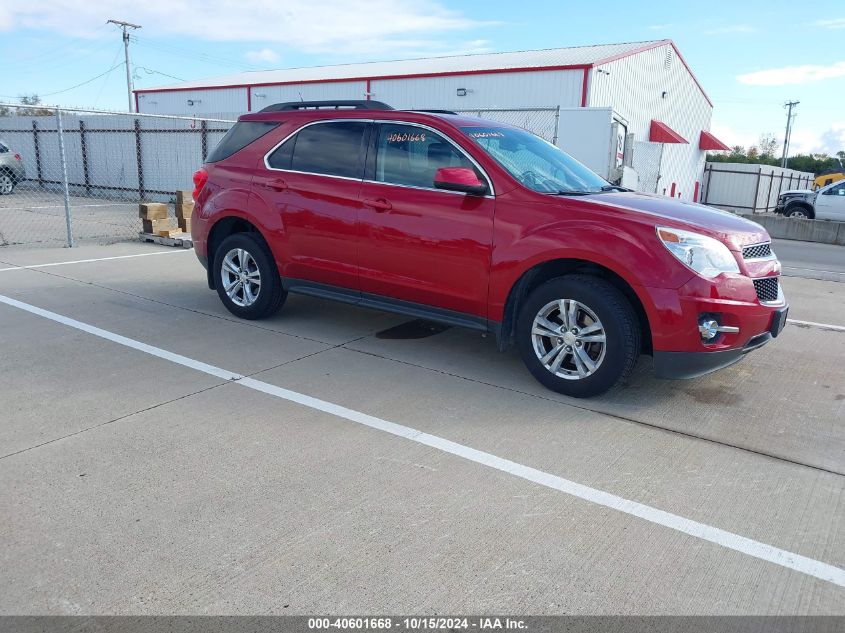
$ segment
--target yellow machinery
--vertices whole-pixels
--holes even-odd
[[[841,168],[825,171],[815,177],[813,184],[813,189],[814,191],[822,187],[841,180],[845,180],[845,169]]]

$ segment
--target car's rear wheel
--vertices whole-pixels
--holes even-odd
[[[526,366],[538,381],[556,392],[575,397],[589,397],[602,393],[627,377],[632,370],[639,354],[641,334],[636,314],[625,296],[611,284],[602,279],[588,275],[572,275],[549,280],[531,292],[520,310],[516,335],[518,349]]]
[[[237,233],[224,239],[216,251],[213,266],[215,286],[221,300],[228,310],[240,318],[249,319],[261,319],[272,315],[280,308],[287,294],[283,289],[277,267],[268,248],[261,238],[250,233]]]
[[[11,194],[14,190],[16,184],[15,180],[11,174],[6,171],[0,171],[0,195],[7,195]]]

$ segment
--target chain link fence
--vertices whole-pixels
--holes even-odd
[[[151,115],[80,109],[62,109],[0,104],[0,247],[11,245],[73,245],[79,242],[107,243],[137,237],[142,226],[138,213],[139,201],[174,203],[176,190],[191,189],[193,173],[234,122],[230,120]]]
[[[544,108],[498,109],[479,109],[455,110],[456,113],[469,116],[474,116],[504,123],[527,130],[554,144],[557,143],[560,108],[556,107]]]
[[[142,227],[138,212],[139,202],[175,203],[176,190],[192,189],[192,174],[235,121],[235,115],[222,115],[218,118],[201,118],[80,109],[68,109],[0,103],[0,247],[14,245],[73,245],[79,243],[107,243],[136,238]],[[462,110],[458,113],[498,121],[526,129],[553,143],[557,141],[559,108],[493,109]]]

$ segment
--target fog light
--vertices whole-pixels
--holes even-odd
[[[739,333],[739,327],[729,326],[721,326],[715,319],[708,317],[701,317],[699,320],[699,324],[698,329],[703,342],[707,342],[711,341],[717,337],[719,333]]]

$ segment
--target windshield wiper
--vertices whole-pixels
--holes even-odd
[[[634,190],[628,188],[617,185],[607,184],[609,185],[602,186],[601,189],[602,192],[609,192],[613,191],[624,192],[630,192]]]
[[[567,196],[578,196],[593,195],[600,192],[594,191],[572,190],[559,190],[555,192],[551,192],[552,195]]]

